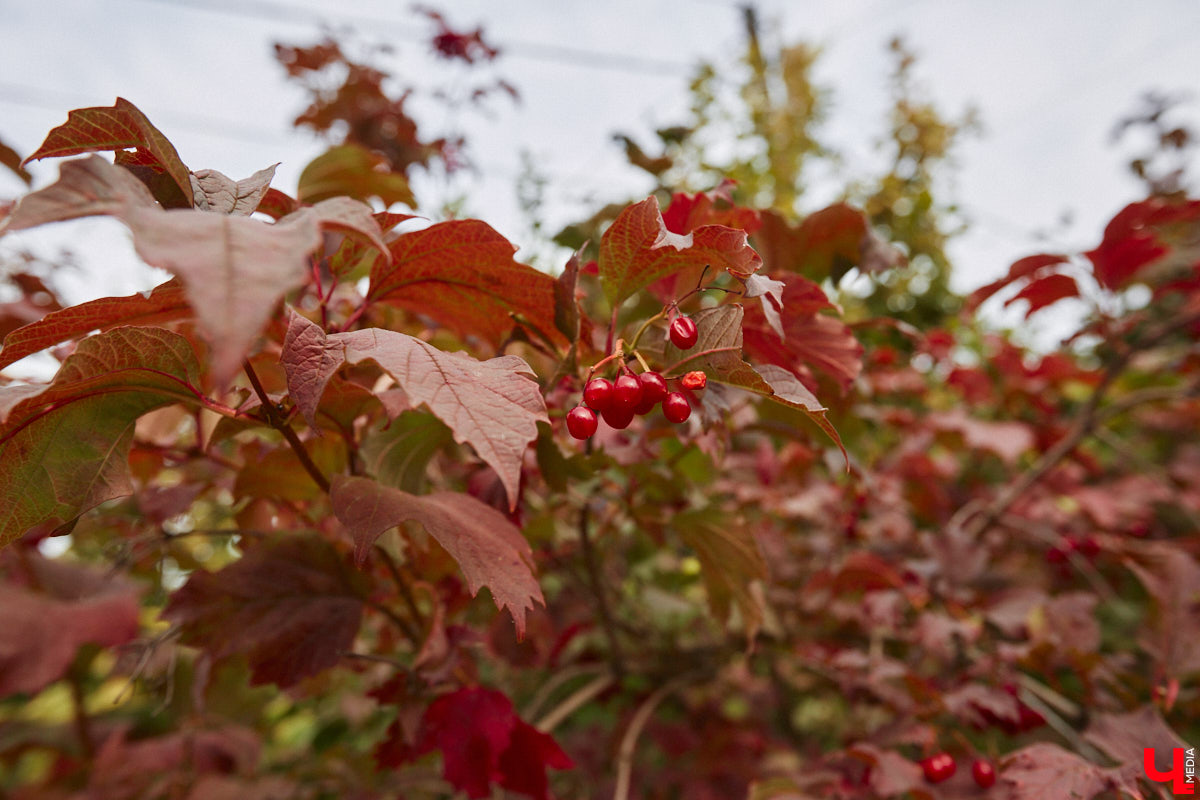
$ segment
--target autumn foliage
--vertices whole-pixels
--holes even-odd
[[[0,367],[47,350],[60,364],[46,383],[5,380],[0,396],[0,794],[14,798],[367,798],[400,797],[889,798],[1169,796],[1143,773],[1143,747],[1169,768],[1172,748],[1200,740],[1200,249],[1200,201],[1158,195],[1127,206],[1088,252],[1030,255],[937,326],[923,327],[836,303],[845,277],[905,271],[905,255],[848,202],[798,218],[746,204],[730,181],[703,192],[663,192],[623,207],[552,275],[517,261],[515,246],[480,219],[422,220],[405,174],[448,144],[375,140],[382,120],[409,120],[376,73],[350,71],[379,102],[287,192],[272,185],[273,167],[241,180],[190,166],[133,103],[75,110],[26,161],[61,157],[59,179],[4,210],[0,235],[97,214],[123,222],[141,259],[173,276],[149,292],[63,307],[36,274],[11,275],[19,299],[1,308]],[[678,424],[656,409],[576,439],[564,422],[590,379],[651,371],[687,399],[691,414]],[[1057,351],[1032,354],[974,316],[995,295],[1039,313],[1069,299],[1087,308],[1077,332]],[[494,58],[480,34],[456,34],[435,14],[446,58]],[[344,56],[330,44],[280,55],[298,75]],[[336,92],[301,117],[314,128],[349,113]],[[681,315],[695,323],[695,343],[667,333]],[[66,555],[43,554],[67,535]]]

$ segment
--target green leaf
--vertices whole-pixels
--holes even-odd
[[[425,488],[427,466],[437,452],[453,441],[451,430],[431,413],[406,412],[382,429],[367,434],[362,443],[361,452],[366,468],[383,485],[417,494]]]
[[[305,203],[315,203],[334,197],[343,196],[365,201],[376,197],[387,207],[398,201],[415,209],[417,204],[404,173],[389,171],[386,159],[357,144],[346,144],[330,149],[309,163],[301,173],[298,186],[298,199]]]
[[[137,418],[150,410],[176,402],[197,402],[200,366],[186,338],[159,328],[124,327],[84,339],[62,366],[51,384],[45,387],[10,386],[0,389],[0,547],[31,530],[52,531],[70,522],[91,507],[132,492],[127,461]]]
[[[673,519],[673,527],[678,531],[683,542],[694,550],[701,565],[701,573],[707,590],[710,608],[715,616],[723,622],[727,621],[733,605],[737,605],[748,639],[753,639],[763,621],[763,608],[751,590],[751,583],[756,580],[766,580],[767,574],[766,565],[749,527],[711,510],[680,513]]]

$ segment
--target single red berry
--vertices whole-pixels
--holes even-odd
[[[635,409],[636,415],[643,415],[648,413],[666,396],[668,391],[665,379],[658,372],[648,371],[640,374],[638,378],[641,388],[641,399]]]
[[[589,438],[596,432],[598,425],[596,414],[592,409],[582,405],[574,408],[567,414],[566,422],[569,433],[574,438],[582,440]]]
[[[595,377],[586,383],[583,393],[583,400],[589,407],[596,411],[603,411],[612,401],[614,385],[611,381],[602,377]]]
[[[625,406],[614,403],[601,412],[601,416],[604,421],[609,427],[620,430],[628,427],[634,416],[634,408]]]
[[[1076,543],[1076,548],[1079,553],[1089,560],[1093,560],[1098,557],[1101,551],[1101,545],[1094,535],[1088,534],[1078,539]]]
[[[613,391],[612,408],[628,409],[631,413],[636,408],[642,396],[642,384],[636,376],[629,374],[625,374],[616,379]]]
[[[1045,558],[1047,562],[1053,565],[1064,565],[1068,560],[1068,550],[1058,546],[1053,546],[1046,551]]]
[[[940,783],[950,778],[956,772],[956,763],[953,757],[946,753],[939,753],[922,760],[921,765],[926,779],[932,783]]]
[[[691,318],[684,316],[678,316],[671,323],[669,327],[669,334],[672,344],[680,350],[688,350],[696,344],[698,339],[698,331],[695,323]]]
[[[983,759],[978,759],[973,762],[972,769],[972,775],[977,785],[984,789],[989,788],[996,783],[996,774],[995,769],[991,763]]]
[[[678,392],[671,392],[666,396],[662,402],[663,413],[668,420],[674,423],[681,423],[685,421],[689,418],[691,412],[691,408],[686,397],[682,394]]]
[[[705,373],[701,371],[692,371],[685,374],[680,381],[682,387],[688,390],[699,390],[705,388],[707,381],[707,377]]]

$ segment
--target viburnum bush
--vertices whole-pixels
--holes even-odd
[[[51,381],[0,385],[0,791],[10,798],[360,798],[391,797],[888,798],[1170,796],[1143,771],[1144,747],[1168,770],[1173,748],[1200,741],[1200,201],[1157,195],[1122,209],[1089,252],[1030,255],[936,327],[865,313],[849,320],[830,297],[851,267],[882,282],[907,267],[862,211],[841,203],[798,220],[738,202],[734,184],[630,203],[552,276],[514,260],[515,246],[479,219],[422,220],[367,204],[414,201],[399,162],[348,138],[315,160],[291,195],[271,186],[273,167],[241,180],[186,166],[172,144],[131,102],[72,111],[29,159],[62,158],[59,180],[5,208],[0,234],[87,216],[109,215],[129,228],[138,257],[174,276],[147,293],[64,306],[35,273],[9,276],[20,298],[2,308],[1,367],[45,351],[61,363]],[[1035,315],[1071,297],[1089,310],[1062,350],[1032,355],[976,319],[978,306],[1000,292]],[[71,543],[60,558],[43,554],[62,536]]]

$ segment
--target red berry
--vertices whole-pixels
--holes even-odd
[[[682,423],[688,419],[690,415],[691,409],[687,399],[684,395],[678,392],[670,392],[662,402],[662,408],[664,414],[668,420],[674,423]]]
[[[634,416],[634,408],[614,404],[601,411],[601,416],[606,424],[610,427],[618,430],[627,428]]]
[[[588,381],[584,388],[583,395],[584,402],[595,411],[602,411],[611,403],[613,395],[613,383],[604,377],[597,377]]]
[[[648,371],[641,373],[638,377],[642,392],[640,401],[635,409],[635,414],[642,415],[649,413],[667,394],[668,389],[665,379],[657,372]]]
[[[681,382],[682,387],[689,390],[699,390],[705,388],[707,381],[707,377],[705,373],[701,371],[692,371],[687,373],[682,377]]]
[[[612,403],[613,408],[627,409],[632,413],[637,406],[642,396],[642,384],[636,376],[629,374],[619,376],[614,385]]]
[[[1098,557],[1101,551],[1101,547],[1099,541],[1092,535],[1088,534],[1080,538],[1076,543],[1076,548],[1079,553],[1089,560],[1093,560]]]
[[[669,327],[670,340],[675,347],[681,350],[687,350],[691,348],[697,343],[698,335],[696,324],[691,318],[684,316],[679,316],[672,321]]]
[[[569,433],[574,438],[582,440],[589,438],[596,432],[598,425],[597,417],[593,410],[584,406],[577,406],[567,414],[566,422]]]
[[[939,753],[920,761],[926,779],[932,783],[940,783],[950,778],[956,772],[956,763],[953,757],[946,753]]]
[[[996,783],[996,774],[995,769],[991,763],[982,759],[978,759],[973,762],[972,769],[972,776],[979,787],[987,789]]]

